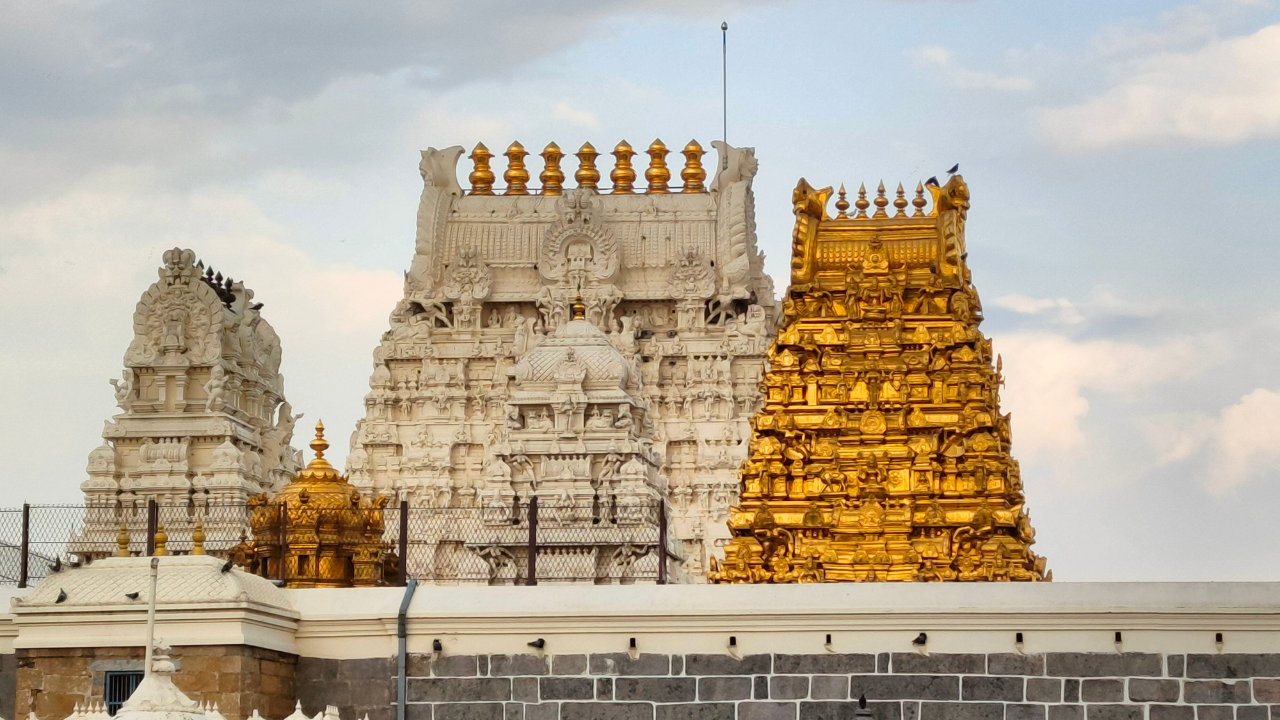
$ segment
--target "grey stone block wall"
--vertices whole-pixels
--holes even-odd
[[[408,720],[852,720],[862,694],[876,720],[1280,720],[1280,654],[1167,655],[1150,653],[934,654],[907,653],[792,655],[684,655],[607,653],[586,655],[411,655],[408,664]],[[337,661],[299,658],[297,681],[305,711],[312,715],[328,704],[338,705],[344,718],[393,719],[395,659]]]
[[[0,718],[14,718],[16,709],[16,681],[17,665],[16,654],[11,653],[7,654],[0,654]]]

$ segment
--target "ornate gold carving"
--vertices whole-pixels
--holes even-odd
[[[955,176],[942,188],[931,187],[935,211],[925,216],[922,202],[913,203],[917,214],[907,217],[905,192],[899,188],[892,218],[882,182],[877,191],[875,215],[867,218],[865,186],[859,191],[857,216],[848,217],[843,199],[836,219],[825,216],[830,189],[815,190],[802,179],[793,194],[796,226],[793,238],[792,283],[784,300],[784,324],[770,350],[771,366],[763,381],[764,407],[754,418],[749,457],[741,471],[741,505],[732,509],[724,563],[712,566],[709,579],[721,583],[964,580],[1048,580],[1044,559],[1031,552],[1035,534],[1027,514],[1017,462],[1010,456],[1010,421],[999,412],[1000,362],[979,330],[982,308],[965,263],[964,226],[969,194],[961,176]]]
[[[615,165],[610,174],[610,178],[613,185],[612,194],[629,194],[634,192],[634,182],[637,176],[631,160],[636,153],[626,140],[621,140],[611,154],[615,157]]]
[[[705,192],[704,181],[706,177],[706,172],[701,163],[701,157],[706,153],[696,140],[691,140],[681,152],[686,159],[685,164],[680,174],[683,184],[682,193],[698,193]]]
[[[560,166],[560,162],[563,157],[563,153],[556,143],[550,141],[541,154],[544,161],[544,168],[538,177],[542,186],[541,194],[551,196],[562,195],[565,176]]]
[[[472,153],[468,156],[473,162],[474,168],[468,177],[471,187],[469,194],[474,195],[493,195],[493,184],[496,178],[489,164],[492,154],[483,143],[477,143]]]
[[[579,167],[573,176],[579,188],[597,189],[599,180],[601,176],[595,164],[596,159],[599,154],[589,142],[585,142],[575,155],[579,160]]]
[[[316,456],[276,497],[268,500],[266,494],[250,499],[253,542],[232,548],[231,556],[251,572],[273,579],[283,579],[288,587],[355,587],[381,585],[389,569],[397,560],[383,541],[385,496],[370,504],[323,456],[330,444],[323,438],[323,423],[316,423],[316,437],[310,444]]]
[[[519,142],[515,140],[503,154],[508,160],[508,166],[503,175],[503,179],[507,184],[507,188],[503,195],[529,195],[527,185],[530,175],[525,165],[524,158],[529,154]]]
[[[663,142],[659,139],[655,139],[647,149],[647,153],[650,158],[650,163],[644,174],[645,178],[648,182],[647,192],[656,194],[669,193],[668,185],[671,175],[670,171],[666,164],[665,158],[669,151]]]

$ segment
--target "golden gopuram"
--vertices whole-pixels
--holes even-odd
[[[323,456],[329,444],[324,438],[324,424],[316,423],[316,437],[309,443],[316,456],[274,498],[262,495],[249,499],[250,524],[254,539],[231,549],[230,556],[235,563],[255,574],[284,582],[287,587],[364,587],[381,585],[394,578],[397,560],[383,538],[385,497],[373,502],[364,498]]]
[[[873,201],[862,188],[851,207],[841,187],[834,218],[825,211],[832,189],[815,190],[802,178],[793,194],[796,223],[793,235],[791,283],[783,304],[784,322],[769,352],[771,367],[764,379],[765,406],[754,418],[749,456],[742,469],[741,503],[732,510],[724,563],[712,566],[710,580],[722,583],[885,581],[1049,581],[1044,559],[1030,550],[1035,534],[1026,512],[1017,462],[1010,455],[1010,419],[999,412],[1000,362],[979,330],[981,306],[966,264],[964,229],[969,202],[968,185],[956,174],[944,186],[931,179],[908,201],[900,184],[892,201],[881,184]]]

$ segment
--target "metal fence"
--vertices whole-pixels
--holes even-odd
[[[385,507],[383,541],[397,571],[385,581],[402,585],[410,578],[432,584],[503,584],[526,585],[561,582],[616,584],[640,582],[667,583],[670,564],[682,560],[667,538],[667,507],[660,501],[594,501],[588,504],[534,498],[524,501],[514,498],[501,504],[454,507],[418,506],[405,501]],[[196,527],[202,529],[206,554],[225,558],[240,544],[252,543],[251,508],[244,504],[160,505],[152,502],[135,506],[25,505],[19,508],[0,509],[0,585],[32,586],[51,572],[55,563],[69,564],[116,555],[122,543],[131,555],[153,555],[157,532],[163,527],[167,554],[190,554]],[[285,532],[316,532],[298,526]]]

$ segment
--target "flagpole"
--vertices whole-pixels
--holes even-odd
[[[726,21],[721,23],[722,36],[722,141],[727,144],[727,30],[728,26]]]

